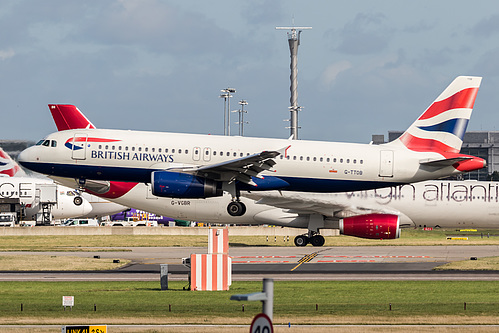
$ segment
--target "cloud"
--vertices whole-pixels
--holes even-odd
[[[485,19],[480,21],[470,28],[471,34],[476,37],[490,37],[499,33],[499,14],[494,14]]]
[[[14,50],[10,48],[6,50],[0,50],[0,60],[5,60],[9,58],[11,58],[16,54]]]
[[[361,55],[377,53],[387,48],[391,34],[386,24],[387,18],[381,13],[372,14],[358,13],[355,18],[346,24],[342,29],[337,32],[339,38],[339,42],[335,49],[342,53],[353,55]]]
[[[352,64],[348,61],[344,60],[346,61],[342,61],[331,64],[332,65],[327,66],[322,75],[322,79],[321,80],[325,85],[329,85],[335,81],[337,77],[340,73],[352,68]]]

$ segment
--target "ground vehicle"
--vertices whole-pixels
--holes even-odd
[[[60,226],[94,226],[96,227],[100,225],[99,224],[98,220],[94,219],[68,219]]]
[[[0,213],[0,227],[14,227],[17,223],[17,214],[13,212],[2,212],[4,213]]]

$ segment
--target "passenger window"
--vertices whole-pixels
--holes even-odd
[[[316,161],[316,157],[313,157],[313,161],[315,162]]]
[[[360,160],[360,164],[363,164],[363,160]]]
[[[138,150],[139,152],[142,151],[142,147],[138,147]]]
[[[98,149],[102,149],[102,145],[99,145]]]
[[[331,162],[330,161],[330,158],[327,158],[327,163]]]
[[[107,145],[106,144],[105,149],[108,150],[109,146]]]
[[[135,151],[135,147],[132,147],[131,150],[134,151]]]
[[[188,150],[186,148],[185,153],[186,154],[188,154]]]
[[[346,163],[350,163],[350,159],[348,159],[347,158]]]
[[[165,148],[165,153],[168,153],[168,148]]]
[[[303,156],[300,156],[300,161],[304,160],[303,159]]]
[[[57,147],[57,141],[53,140],[51,142],[51,146],[53,147]]]
[[[290,158],[289,154],[288,156],[285,157],[289,160]]]
[[[205,155],[209,155],[209,150],[206,150],[205,153]],[[174,150],[173,149],[173,151],[174,151]]]
[[[161,153],[162,151],[161,147],[160,149],[159,147],[158,152]]]
[[[153,151],[151,152],[155,152],[155,148],[150,149]]]
[[[320,157],[320,162],[323,162],[323,157]]]
[[[144,151],[145,150],[146,153],[148,151],[148,147],[145,147]]]
[[[234,151],[233,156],[236,157],[237,155],[236,151],[235,153]]]
[[[112,150],[115,150],[115,146],[112,146]]]
[[[181,148],[180,150],[179,148],[178,153],[181,154],[182,152]]]
[[[125,146],[125,151],[128,151],[128,146]]]
[[[175,149],[172,149],[172,154],[175,153]]]
[[[336,163],[337,161],[337,159],[335,158],[333,158],[333,163]]]
[[[118,146],[118,150],[121,151],[122,147],[123,146]]]
[[[340,162],[341,163],[343,163],[343,159],[341,157]]]
[[[213,155],[216,156],[216,151],[213,151]],[[195,152],[196,156],[198,153],[197,149]]]
[[[243,157],[243,153],[241,151],[240,156],[241,157]]]
[[[230,152],[228,152],[227,151],[226,156],[230,156]]]
[[[296,160],[296,156],[293,156],[293,160]]]
[[[356,164],[356,159],[355,160],[354,158],[353,163]]]
[[[307,156],[306,160],[309,161],[310,161],[310,157]]]

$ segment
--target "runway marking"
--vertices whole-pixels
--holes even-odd
[[[232,258],[296,258],[299,256],[232,256]]]
[[[316,262],[321,263],[351,263],[353,262],[358,263],[373,262],[377,262],[374,260],[319,260]]]
[[[289,263],[289,261],[258,261],[254,260],[256,261],[232,261],[232,263]]]
[[[360,256],[362,255],[354,256],[340,256],[326,255],[322,257],[329,258],[433,258],[429,256]]]
[[[301,265],[306,262],[309,262],[316,257],[319,253],[320,252],[315,252],[305,256],[298,261],[299,263],[298,265],[291,269],[291,271],[293,271],[299,267]]]

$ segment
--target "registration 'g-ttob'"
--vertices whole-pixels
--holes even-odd
[[[91,182],[97,193],[109,191],[111,181],[138,182],[151,184],[151,196],[178,198],[203,198],[221,196],[225,190],[233,196],[227,208],[230,215],[239,216],[245,213],[245,207],[239,199],[241,190],[259,191],[274,190],[316,192],[339,192],[371,189],[443,177],[482,168],[486,165],[483,159],[459,153],[464,133],[471,115],[481,78],[461,76],[455,79],[407,130],[395,141],[380,145],[258,138],[98,129],[89,122],[84,129],[71,130],[74,124],[68,124],[61,110],[69,108],[80,113],[76,107],[68,105],[49,105],[59,129],[66,129],[49,135],[35,146],[28,148],[20,154],[19,159],[22,165],[32,170],[54,176],[76,178],[82,186]]]

